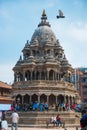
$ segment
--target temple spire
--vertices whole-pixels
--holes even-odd
[[[41,19],[43,19],[41,20],[47,19],[46,13],[44,8],[42,15]]]
[[[47,23],[47,18],[46,13],[44,8],[41,19],[41,22],[38,26],[38,27],[43,26],[49,26],[50,28],[50,25],[48,21]]]

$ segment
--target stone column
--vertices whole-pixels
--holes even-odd
[[[55,70],[55,79],[57,82],[57,72]]]
[[[35,75],[35,80],[36,80],[36,70],[34,74],[35,74],[34,77]]]
[[[31,49],[30,53],[31,57],[33,55],[32,51]]]
[[[38,103],[40,103],[40,95],[38,95]]]
[[[41,80],[41,72],[40,70],[40,75],[39,80]]]
[[[59,80],[61,80],[61,75],[59,73]]]
[[[30,76],[30,80],[32,80],[32,71],[29,72],[31,72]]]
[[[22,104],[24,104],[24,96],[22,94]]]
[[[53,81],[55,78],[55,72],[53,70]]]
[[[31,99],[32,95],[30,95],[30,102],[32,102]]]
[[[45,72],[45,81],[46,79],[46,70]]]
[[[25,70],[23,73],[23,81],[25,81]]]
[[[68,97],[68,102],[70,106],[70,97]]]
[[[56,105],[58,105],[57,96],[56,97]]]
[[[14,82],[16,82],[16,74],[14,72]]]
[[[47,71],[47,80],[49,80],[49,71]]]
[[[66,95],[64,95],[64,102],[66,105]]]
[[[49,105],[49,96],[47,94],[47,102]]]
[[[73,101],[73,97],[71,97],[72,105],[74,102]]]

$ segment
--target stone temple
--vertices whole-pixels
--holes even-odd
[[[20,101],[20,103],[29,103],[37,101],[38,102],[47,102],[49,106],[49,110],[53,110],[58,103],[63,102],[69,102],[71,105],[73,102],[77,102],[78,93],[75,88],[73,82],[73,78],[74,70],[70,64],[69,63],[65,55],[64,50],[60,44],[59,40],[56,37],[54,33],[51,28],[51,26],[48,21],[47,18],[47,16],[44,9],[42,14],[41,21],[38,25],[33,34],[29,43],[28,39],[22,51],[23,55],[24,56],[20,56],[20,57],[13,69],[14,73],[14,77],[13,90],[12,96],[15,100],[16,101]]]

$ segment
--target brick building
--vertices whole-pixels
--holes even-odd
[[[74,80],[75,78],[74,82],[75,80],[75,86],[77,90],[78,90],[81,97],[81,101],[84,103],[85,102],[87,102],[87,68],[77,68],[75,69],[75,73]]]
[[[5,83],[1,81],[0,82],[0,104],[11,104],[13,101],[10,96],[11,90],[12,92],[12,87],[6,83]]]

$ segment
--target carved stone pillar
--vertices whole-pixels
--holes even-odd
[[[39,80],[41,80],[41,70],[40,73]]]
[[[64,102],[66,105],[66,95],[64,95]]]
[[[22,96],[22,104],[24,104],[24,96]]]
[[[30,80],[32,80],[32,72],[31,70]]]
[[[58,104],[57,97],[56,95],[56,106]]]
[[[45,70],[45,81],[47,78],[47,74]]]
[[[40,103],[40,95],[38,95],[38,103]]]
[[[49,80],[49,71],[47,71],[47,80]]]
[[[36,70],[34,73],[35,78],[34,76],[35,81],[36,79]]]
[[[57,80],[59,80],[59,74],[58,72],[58,76]]]
[[[70,97],[68,97],[68,102],[70,106]]]
[[[55,78],[55,72],[53,72],[53,81]]]
[[[59,80],[61,80],[61,75],[59,73]]]
[[[30,52],[31,57],[33,54],[32,49]]]
[[[32,102],[32,95],[30,95],[30,102]]]
[[[16,82],[16,74],[14,74],[14,82]]]
[[[47,102],[49,105],[49,96],[47,94]]]
[[[23,81],[25,81],[25,70],[23,73]]]
[[[55,72],[55,79],[57,82],[57,72]]]

